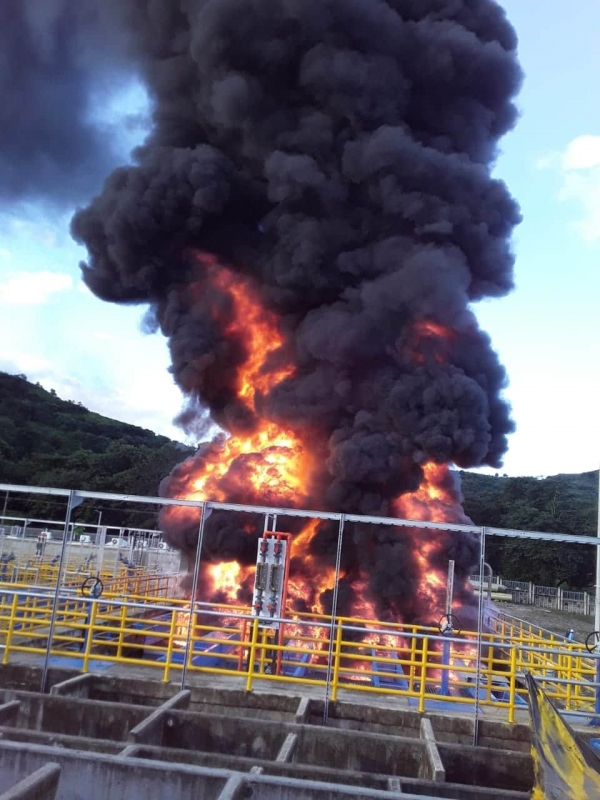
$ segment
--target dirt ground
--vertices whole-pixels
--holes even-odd
[[[498,602],[497,606],[501,611],[545,629],[555,634],[564,635],[569,629],[573,628],[576,641],[585,642],[586,637],[594,630],[594,615],[583,615],[545,609],[535,606]]]

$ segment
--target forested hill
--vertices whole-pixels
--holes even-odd
[[[161,479],[193,450],[151,431],[114,420],[89,411],[80,404],[60,399],[53,391],[48,392],[39,385],[28,382],[25,378],[0,372],[0,482],[66,488],[74,488],[155,496]]]
[[[530,477],[496,477],[463,472],[461,477],[465,511],[476,524],[494,527],[595,536],[597,531],[598,487],[598,471],[579,474],[561,474],[541,479]],[[496,572],[509,579],[528,580],[541,585],[562,585],[575,588],[591,588],[594,583],[595,563],[595,552],[593,547],[528,540],[488,537],[486,557]]]
[[[64,400],[19,376],[0,373],[0,482],[156,496],[160,480],[193,450],[148,430],[113,420],[89,411],[79,404]],[[598,474],[559,475],[541,479],[527,477],[511,478],[462,472],[461,476],[465,510],[475,524],[496,527],[596,535]],[[550,584],[566,581],[570,586],[587,586],[592,583],[595,560],[592,548],[489,537],[486,555],[494,569],[505,577]],[[109,524],[132,525],[155,525],[155,515],[146,510],[105,503],[101,507]],[[77,513],[77,519],[91,521],[100,507],[84,505]],[[53,505],[37,502],[34,506],[28,505],[26,513],[51,514]],[[8,510],[19,514],[21,508],[17,498],[10,497]]]

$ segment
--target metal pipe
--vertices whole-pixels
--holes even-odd
[[[394,518],[352,515],[344,515],[337,513],[276,507],[276,508],[225,503],[186,500],[77,490],[76,494],[83,499],[135,502],[159,505],[174,505],[186,507],[199,508],[205,505],[208,510],[226,510],[249,513],[256,513],[262,515],[267,513],[293,517],[334,520],[339,521],[344,517],[345,522],[355,522],[361,524],[373,524],[389,526],[476,533],[480,533],[480,527],[472,525]],[[570,534],[518,530],[486,527],[486,535],[491,535],[512,538],[527,538],[538,540],[590,545],[593,541],[589,536]],[[69,497],[69,490],[41,487],[35,487],[0,483],[0,491],[13,491],[22,493],[55,495]]]
[[[206,515],[206,504],[202,502],[202,507],[194,569],[190,607],[190,616],[186,641],[185,656],[183,664],[181,684],[181,690],[185,689],[185,682],[187,674],[188,659],[190,658],[190,645],[193,631],[194,610],[199,577],[199,573]],[[193,652],[191,653],[191,659],[193,659]]]
[[[480,686],[481,672],[483,613],[483,585],[481,582],[478,603],[477,647],[476,664],[476,672],[475,679],[476,683],[475,692],[475,717],[474,724],[473,745],[477,747],[478,741],[478,728],[480,708]],[[483,582],[483,572],[485,563],[485,546],[486,528],[480,528],[480,578]]]
[[[597,546],[596,551],[596,579],[595,614],[594,631],[600,631],[600,546]],[[600,470],[599,468],[598,503],[598,512],[597,533],[598,541],[600,544]]]
[[[45,694],[47,681],[47,676],[54,632],[56,615],[58,609],[61,579],[67,546],[67,542],[71,516],[72,512],[81,502],[79,495],[75,491],[70,491],[65,518],[62,543],[57,574],[57,580],[53,599],[48,637],[48,642],[44,659],[44,663],[40,687],[40,692]]]
[[[332,670],[332,662],[334,646],[335,621],[337,610],[341,557],[345,519],[343,513],[340,517],[336,557],[335,575],[331,614],[331,624],[329,634],[329,642],[326,681],[326,686],[323,717],[323,724],[327,726],[330,690]]]

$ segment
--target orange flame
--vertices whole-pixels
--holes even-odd
[[[295,365],[284,357],[284,339],[278,318],[266,309],[250,282],[239,277],[205,254],[197,254],[209,283],[227,297],[230,304],[225,334],[244,342],[245,359],[238,368],[235,386],[238,400],[259,419],[258,426],[247,436],[236,432],[225,441],[221,448],[209,450],[192,478],[186,498],[226,501],[239,489],[238,495],[262,505],[299,507],[307,495],[315,464],[300,432],[266,417],[259,399],[294,373]],[[324,569],[312,554],[314,537],[319,533],[319,522],[311,519],[292,540],[293,559],[301,566],[290,575],[288,595],[291,606],[324,615],[323,595],[334,588],[334,568]],[[423,467],[424,477],[421,486],[414,492],[397,498],[393,505],[393,513],[402,518],[435,521],[451,521],[457,518],[456,500],[442,488],[448,471],[447,466],[428,463]],[[250,585],[255,569],[233,561],[203,567],[203,587],[208,599],[217,597],[224,602],[240,603],[240,587]],[[443,358],[444,349],[454,336],[454,331],[436,322],[423,320],[413,324],[408,346],[414,348],[415,358]],[[436,609],[445,591],[446,577],[430,566],[441,546],[433,536],[414,554],[421,578],[421,595]],[[354,613],[365,620],[377,620],[375,603],[368,596],[368,581],[362,578],[353,582]],[[397,637],[378,634],[370,644],[390,645]],[[307,630],[298,625],[295,636],[306,634]],[[320,639],[320,629],[315,628],[311,634]],[[172,513],[189,513],[182,509]]]

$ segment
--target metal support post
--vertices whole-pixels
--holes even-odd
[[[71,515],[74,509],[82,503],[83,499],[74,491],[70,491],[67,507],[63,533],[63,537],[58,567],[56,587],[53,599],[47,646],[45,656],[40,688],[40,693],[45,693],[46,689],[48,670],[56,617],[59,603],[61,580],[63,571],[65,556],[67,549],[67,542],[70,525]]]
[[[441,633],[446,636],[452,636],[454,632],[452,622],[453,593],[455,566],[455,560],[450,560],[448,566],[447,590],[446,603],[446,609],[447,627]],[[443,696],[450,696],[450,687],[449,682],[450,674],[449,670],[451,651],[451,644],[449,640],[444,640],[442,646],[442,665],[441,684],[440,691]]]
[[[201,559],[205,522],[207,515],[207,510],[206,503],[203,503],[201,510],[201,516],[195,560],[190,607],[190,615],[186,640],[185,655],[183,665],[181,683],[181,690],[185,689],[185,683],[187,674],[188,660],[193,660],[193,652],[190,656],[190,648],[193,630],[194,608],[199,577],[199,571]]]
[[[340,570],[344,528],[345,520],[345,515],[341,514],[339,522],[339,526],[336,559],[334,586],[332,601],[331,616],[331,625],[329,633],[329,643],[327,667],[326,680],[326,686],[323,717],[323,724],[327,726],[328,718],[329,702],[333,664],[333,654],[335,642],[337,605],[338,599]]]
[[[486,530],[483,526],[480,531],[480,560],[479,571],[481,584],[480,585],[477,627],[477,645],[475,685],[475,715],[473,741],[473,745],[477,747],[478,741],[478,728],[480,709],[480,689],[481,671],[483,620],[484,597],[483,596],[483,577],[485,566]],[[488,669],[490,668],[488,663]]]
[[[599,471],[598,504],[598,514],[596,556],[595,607],[595,615],[594,628],[597,638],[600,630],[600,469]],[[596,662],[595,679],[596,684],[595,691],[595,714],[600,715],[600,639],[595,649]],[[595,727],[600,727],[600,716],[595,716],[590,724]]]

